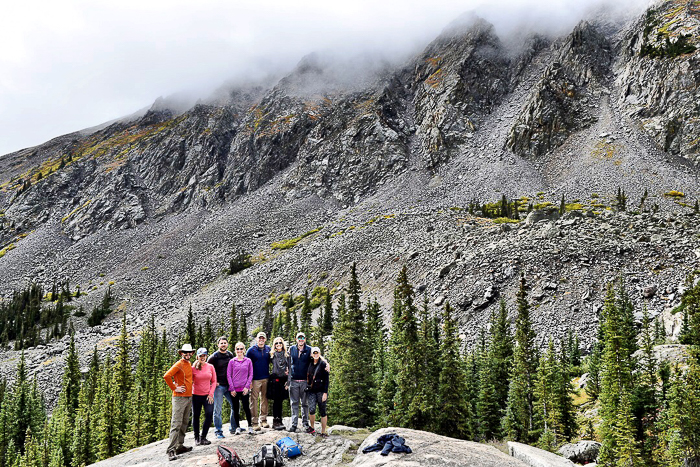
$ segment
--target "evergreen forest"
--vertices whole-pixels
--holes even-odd
[[[46,326],[71,335],[58,402],[50,416],[36,382],[28,377],[23,352],[12,384],[0,381],[0,467],[80,467],[168,436],[172,394],[161,377],[178,357],[176,350],[182,342],[215,351],[217,337],[226,334],[231,342],[249,342],[259,329],[292,342],[297,330],[304,330],[332,364],[329,398],[329,423],[362,427],[396,426],[425,430],[452,437],[483,442],[515,440],[553,451],[566,442],[590,438],[602,442],[599,466],[679,466],[700,464],[700,282],[692,274],[676,312],[684,314],[680,339],[688,354],[684,362],[673,364],[656,361],[654,346],[665,341],[664,331],[644,309],[642,323],[635,322],[633,304],[621,281],[609,284],[600,316],[597,339],[590,354],[582,357],[577,334],[570,331],[562,341],[550,338],[540,347],[533,328],[526,279],[522,276],[513,311],[502,301],[473,348],[464,350],[455,313],[448,302],[439,310],[431,309],[427,301],[418,303],[405,266],[396,279],[389,328],[384,326],[383,311],[376,300],[361,301],[361,287],[353,264],[348,282],[335,300],[330,291],[282,296],[282,309],[273,317],[275,301],[269,299],[263,306],[263,316],[257,327],[233,306],[222,323],[198,322],[190,309],[185,327],[174,337],[158,329],[152,316],[137,342],[127,333],[125,313],[114,353],[101,356],[94,348],[86,372],[81,372],[71,325],[65,326],[65,314],[44,322],[36,304],[44,294],[34,286],[12,298],[9,306],[24,310],[28,320]],[[3,320],[3,340],[39,338]],[[586,389],[577,389],[571,382],[584,373],[588,374]],[[597,417],[587,417],[584,411],[596,407]],[[314,307],[321,310],[315,324],[311,321]]]

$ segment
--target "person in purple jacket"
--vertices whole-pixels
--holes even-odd
[[[249,400],[249,395],[253,377],[253,367],[252,362],[249,358],[245,357],[245,345],[241,342],[237,342],[235,346],[235,352],[236,356],[230,360],[227,369],[228,388],[233,399],[233,410],[234,418],[231,422],[231,431],[233,432],[235,425],[235,433],[239,435],[243,431],[239,424],[240,410],[239,403],[242,403],[248,424],[248,434],[255,434],[251,424],[251,416]]]

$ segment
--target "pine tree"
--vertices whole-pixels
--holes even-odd
[[[231,306],[230,317],[229,340],[229,346],[234,344],[238,341],[239,331],[237,313],[235,303]]]
[[[534,427],[534,383],[536,368],[535,334],[530,320],[525,281],[524,276],[521,276],[520,287],[517,296],[517,304],[518,312],[515,323],[515,344],[513,356],[513,365],[511,373],[507,405],[503,428],[508,437],[514,440],[527,442],[532,439]]]
[[[397,279],[398,299],[398,305],[400,317],[397,323],[392,323],[392,337],[389,352],[393,354],[396,361],[395,373],[396,391],[394,395],[394,410],[391,418],[400,425],[410,428],[420,428],[419,422],[421,415],[417,405],[411,404],[418,390],[416,376],[420,371],[420,357],[418,333],[418,325],[416,317],[416,308],[414,302],[414,290],[408,279],[407,269],[405,265],[400,272]]]
[[[540,448],[552,451],[556,448],[563,429],[560,423],[561,418],[557,401],[555,386],[560,377],[552,339],[550,338],[547,352],[540,360],[536,376],[535,386],[534,390],[536,399],[535,406],[537,413],[537,419],[542,421],[541,434],[538,444]]]
[[[113,422],[113,417],[117,410],[117,402],[115,399],[115,391],[110,388],[118,386],[118,379],[109,358],[106,358],[102,366],[102,371],[97,389],[96,402],[97,406],[95,421],[95,439],[97,454],[96,458],[99,460],[105,459],[114,455],[118,452],[118,445],[121,435],[119,431],[119,425]]]
[[[262,323],[262,330],[268,337],[272,338],[272,332],[273,322],[272,311],[274,306],[270,300],[266,300],[265,304],[263,308],[264,312],[264,315]]]
[[[323,337],[330,336],[333,332],[333,327],[334,319],[333,312],[332,299],[330,291],[326,291],[324,303],[323,320],[321,324],[322,332]]]
[[[652,453],[656,450],[658,442],[658,436],[656,424],[656,419],[659,402],[657,395],[657,366],[654,354],[654,338],[651,323],[651,319],[645,306],[644,308],[640,338],[642,357],[636,369],[635,380],[631,401],[634,418],[635,437],[640,443],[642,455],[645,459],[651,459]]]
[[[500,437],[501,421],[506,407],[509,376],[512,360],[513,344],[509,326],[505,301],[501,299],[498,315],[493,314],[491,320],[491,330],[492,334],[488,348],[481,358],[479,381],[479,393],[477,405],[477,411],[481,438],[486,440]]]
[[[197,348],[198,346],[196,327],[193,315],[192,307],[190,303],[188,310],[187,318],[186,333],[185,337],[186,343],[191,344],[193,348]]]
[[[452,316],[452,309],[447,301],[443,313],[443,334],[441,339],[440,356],[441,369],[437,393],[437,398],[442,413],[437,422],[438,433],[464,439],[474,439],[474,415],[471,409],[471,405],[465,396],[466,382],[464,378],[464,374],[460,369],[461,365],[459,353],[459,338],[456,324]]]
[[[419,357],[419,367],[423,370],[415,376],[417,391],[411,402],[410,412],[414,414],[414,421],[416,425],[428,431],[435,423],[435,418],[433,414],[438,402],[434,396],[434,389],[435,375],[439,378],[441,368],[438,360],[429,349],[438,349],[437,343],[434,338],[433,330],[432,326],[433,322],[429,314],[427,297],[425,297],[423,307],[420,313],[420,325],[418,339],[425,349]]]
[[[238,338],[239,341],[244,343],[247,348],[251,341],[247,325],[247,316],[241,311],[240,320],[240,328]]]
[[[602,422],[600,428],[602,443],[600,454],[600,460],[603,465],[615,464],[640,456],[637,444],[633,437],[634,427],[631,422],[632,416],[630,397],[633,381],[633,363],[626,315],[627,311],[620,307],[625,305],[623,300],[617,301],[613,287],[609,286],[603,311],[605,319],[605,327],[603,361],[601,377],[600,410]],[[628,434],[629,430],[632,434],[632,439]]]
[[[367,305],[366,316],[366,342],[367,348],[371,350],[371,385],[372,389],[369,393],[368,405],[370,408],[368,426],[374,426],[380,422],[379,415],[381,412],[379,394],[385,376],[386,368],[386,332],[384,327],[379,304],[375,300]]]
[[[213,330],[210,317],[211,316],[207,315],[205,323],[202,341],[199,343],[206,348],[210,354],[217,350],[216,339]]]
[[[371,353],[366,351],[352,352],[348,349],[368,349],[363,315],[360,300],[360,284],[357,279],[355,263],[351,269],[351,277],[347,287],[348,297],[347,308],[340,318],[333,337],[332,354],[333,370],[330,376],[330,392],[338,399],[332,410],[333,419],[342,424],[359,427],[368,426],[372,386],[372,373],[368,370],[371,366]]]
[[[310,336],[311,334],[311,329],[312,311],[309,298],[308,289],[305,289],[304,293],[303,298],[302,306],[300,314],[300,321],[301,331]]]
[[[691,347],[689,352],[688,367],[685,373],[676,368],[669,393],[669,407],[666,415],[666,429],[662,430],[663,436],[663,445],[660,450],[663,460],[662,465],[683,466],[695,466],[700,465],[700,350],[696,347]]]
[[[700,346],[700,280],[693,285],[695,277],[700,275],[699,271],[686,278],[686,289],[681,298],[681,303],[674,311],[683,313],[683,325],[678,341],[682,344]]]

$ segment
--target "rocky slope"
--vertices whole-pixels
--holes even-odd
[[[606,282],[621,275],[630,287],[639,310],[643,302],[655,316],[677,302],[685,275],[700,266],[700,230],[691,205],[700,197],[698,178],[698,56],[699,9],[692,0],[659,3],[650,12],[617,24],[602,16],[588,18],[564,38],[531,37],[514,47],[484,20],[468,15],[454,22],[422,52],[401,66],[374,63],[362,78],[341,74],[333,62],[312,54],[287,76],[275,82],[228,87],[186,111],[159,99],[147,113],[83,132],[77,132],[0,158],[0,293],[6,296],[34,279],[49,287],[54,279],[68,279],[87,293],[76,302],[89,310],[111,284],[118,308],[127,311],[133,334],[153,313],[161,327],[176,335],[190,305],[198,320],[209,314],[218,323],[235,302],[256,327],[263,301],[271,294],[344,284],[351,262],[356,262],[366,298],[375,297],[388,309],[397,272],[406,263],[420,300],[427,299],[434,309],[448,300],[458,308],[466,345],[471,345],[501,296],[511,305],[520,272],[526,275],[536,309],[534,319],[542,340],[575,327],[586,346],[592,340]],[[503,195],[544,208],[564,196],[571,212],[560,218],[544,209],[517,224],[499,224],[467,213],[470,201],[497,201]],[[116,314],[99,327],[88,328],[83,318],[74,318],[80,348],[107,351],[119,326]],[[65,342],[28,350],[27,355],[42,384],[57,380]],[[252,253],[256,265],[230,277],[222,272],[239,249]],[[288,250],[273,249],[271,244],[321,228]],[[627,213],[613,210],[618,187],[628,195]],[[3,374],[11,373],[18,353],[5,350]]]

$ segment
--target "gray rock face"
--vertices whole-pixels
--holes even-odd
[[[596,461],[601,445],[601,443],[595,441],[586,440],[580,441],[574,444],[564,444],[557,452],[564,457],[575,463],[582,464],[588,464]]]
[[[555,60],[545,71],[540,81],[533,90],[526,106],[510,131],[506,146],[520,156],[540,156],[550,150],[563,144],[572,132],[588,127],[597,120],[590,106],[600,98],[601,87],[611,60],[611,46],[607,40],[594,25],[585,22],[578,25],[563,44]]]
[[[507,443],[510,455],[519,460],[532,467],[574,467],[574,463],[571,461],[562,457],[547,451],[524,444],[515,442],[509,442]]]
[[[700,49],[679,54],[671,50],[671,43],[686,42],[686,37],[697,37],[700,32],[700,22],[697,17],[697,7],[690,3],[679,6],[673,1],[659,2],[628,29],[616,64],[617,74],[616,82],[619,86],[619,93],[616,97],[626,113],[638,119],[645,130],[664,151],[685,158],[695,164],[700,164],[700,127],[697,123],[700,112],[696,104],[700,98],[700,75],[698,71],[700,63]],[[697,40],[692,39],[687,42],[697,48]]]
[[[420,466],[424,465],[445,466],[516,467],[522,467],[526,465],[491,446],[483,444],[459,440],[421,431],[401,428],[384,428],[373,433],[365,439],[358,450],[358,454],[350,465],[358,467],[391,466]],[[395,433],[404,438],[408,446],[412,449],[413,453],[409,454],[403,454],[391,453],[387,456],[382,456],[378,451],[362,455],[362,449],[375,443],[378,437],[388,433]]]

